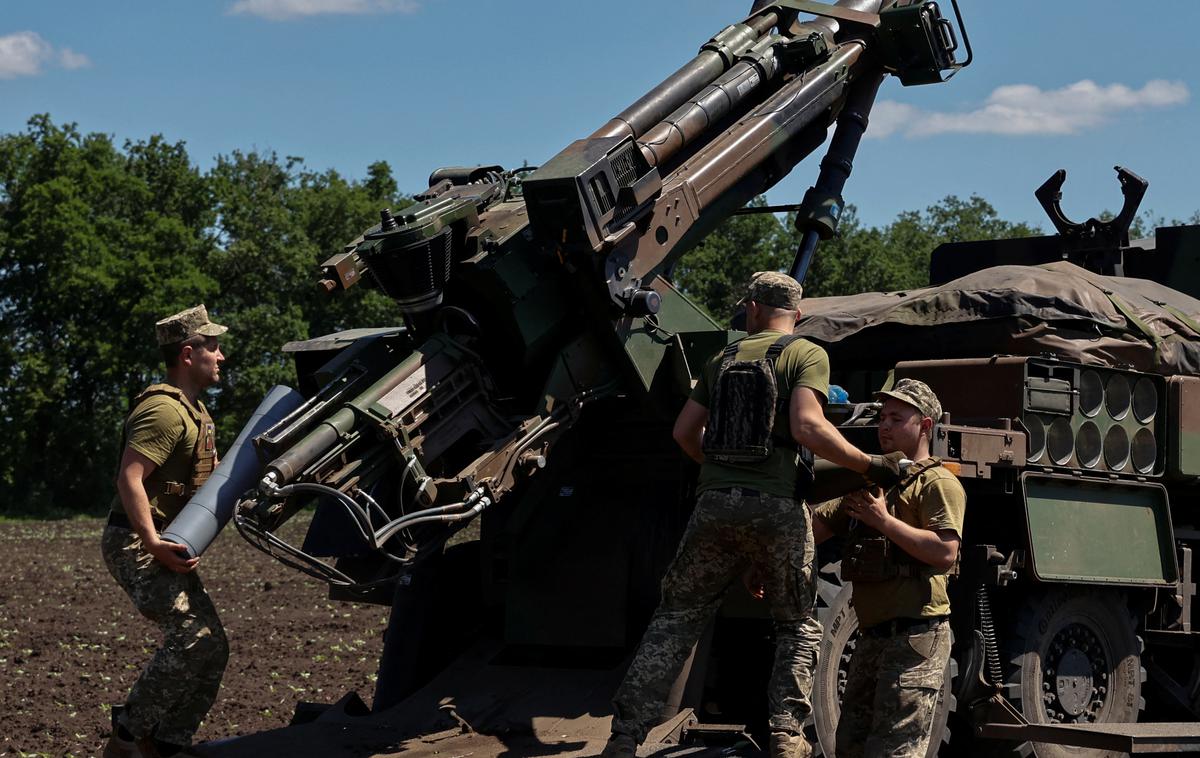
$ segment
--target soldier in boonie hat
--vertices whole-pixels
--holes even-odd
[[[230,648],[217,612],[195,569],[199,558],[188,557],[188,546],[161,538],[167,524],[178,515],[192,495],[207,481],[217,465],[215,426],[200,396],[219,380],[224,357],[218,339],[228,328],[212,322],[204,305],[197,305],[156,322],[155,335],[166,367],[166,381],[151,385],[133,399],[122,431],[121,454],[107,525],[102,535],[101,551],[109,571],[136,609],[157,625],[166,642],[147,665],[122,706],[113,706],[113,730],[103,755],[192,755],[186,749],[218,694]]]
[[[219,336],[227,331],[227,327],[211,322],[205,306],[201,305],[189,308],[159,321],[155,324],[156,335],[159,346],[164,346],[176,343],[197,335],[209,337]]]
[[[909,378],[903,378],[896,382],[891,390],[882,390],[875,393],[876,400],[888,397],[894,398],[915,407],[925,417],[932,418],[936,423],[942,415],[942,407],[936,395],[928,385],[921,381]]]
[[[784,273],[772,271],[762,271],[752,275],[746,294],[738,304],[740,305],[750,301],[776,308],[791,310],[799,310],[803,291],[801,285],[792,277]]]
[[[835,738],[839,755],[925,755],[939,737],[932,730],[951,650],[949,578],[956,574],[965,516],[966,494],[955,474],[930,452],[933,429],[942,413],[941,404],[929,385],[906,377],[874,396],[883,401],[877,433],[882,451],[901,453],[910,462],[901,480],[887,489],[863,489],[815,507],[812,533],[817,544],[834,534],[846,537],[840,576],[852,585],[852,601],[859,623],[857,646],[846,674]],[[897,680],[922,683],[920,687],[896,687]]]

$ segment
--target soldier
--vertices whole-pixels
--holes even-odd
[[[938,399],[926,384],[912,379],[900,379],[892,390],[876,394],[883,402],[877,435],[884,452],[899,451],[914,462],[899,483],[887,490],[863,490],[816,507],[813,528],[817,543],[836,533],[849,537],[842,562],[842,579],[853,582],[853,602],[859,621],[859,639],[851,659],[836,736],[836,753],[841,758],[864,756],[925,756],[931,736],[932,723],[950,652],[948,577],[957,560],[965,509],[965,493],[959,481],[930,454],[931,431],[942,412]]]
[[[811,754],[801,727],[811,711],[810,698],[820,627],[812,615],[814,583],[812,534],[808,509],[801,501],[812,452],[882,482],[896,481],[899,457],[869,456],[848,443],[822,413],[828,389],[829,365],[824,349],[791,334],[800,315],[801,287],[793,278],[777,272],[759,272],[753,276],[744,299],[748,335],[708,362],[674,426],[674,438],[686,454],[701,463],[697,503],[674,560],[662,583],[661,601],[614,699],[613,733],[602,755],[606,758],[632,757],[661,711],[669,687],[731,583],[752,565],[761,573],[774,622],[776,654],[768,690],[772,758],[799,758]]]
[[[228,328],[211,322],[203,304],[156,322],[156,334],[166,365],[166,383],[151,385],[133,400],[124,428],[116,494],[102,539],[102,553],[110,572],[141,614],[158,625],[165,640],[132,687],[104,752],[105,758],[128,758],[193,754],[186,748],[215,699],[228,657],[228,643],[215,609],[195,570],[199,559],[186,557],[186,546],[162,540],[159,534],[212,472],[217,462],[214,426],[199,395],[219,380],[220,365],[224,360],[217,338]]]

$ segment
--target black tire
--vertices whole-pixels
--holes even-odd
[[[841,584],[838,575],[840,564],[825,567],[819,580],[818,595],[823,602],[818,602],[818,617],[824,629],[813,692],[814,715],[813,724],[815,737],[812,741],[815,755],[835,755],[836,728],[840,712],[841,695],[844,690],[848,668],[858,636],[858,622],[852,601],[852,584]],[[934,719],[933,734],[926,756],[933,758],[950,739],[949,717],[956,707],[956,700],[951,691],[953,680],[957,674],[957,663],[952,656],[947,665],[947,670]]]
[[[1112,723],[1135,722],[1144,705],[1141,690],[1145,675],[1140,662],[1141,643],[1135,632],[1135,624],[1122,592],[1085,587],[1056,587],[1027,598],[1015,617],[1015,626],[1008,638],[1009,661],[1005,684],[1006,695],[1030,723]],[[1017,747],[1018,754],[1050,758],[1113,758],[1121,753],[1041,743],[1025,743]]]

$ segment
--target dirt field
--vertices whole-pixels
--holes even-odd
[[[98,551],[103,522],[96,520],[0,523],[0,755],[97,756],[109,733],[111,704],[119,704],[158,643],[157,630],[139,615],[109,575]],[[327,600],[324,585],[283,566],[248,546],[230,525],[203,558],[199,570],[224,622],[231,644],[230,660],[218,700],[196,738],[210,740],[286,725],[298,701],[333,702],[352,689],[370,704],[387,609],[380,606],[346,604]],[[284,527],[283,536],[299,540],[308,518],[303,514]]]

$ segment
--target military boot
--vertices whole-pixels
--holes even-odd
[[[136,742],[132,740],[126,740],[119,736],[115,729],[103,749],[103,758],[144,758],[137,746]]]
[[[808,742],[803,736],[784,732],[772,732],[770,736],[769,753],[770,758],[810,758],[812,750]]]
[[[613,733],[610,738],[604,749],[600,755],[600,758],[635,758],[637,749],[637,742],[632,736],[618,733]]]
[[[136,740],[120,721],[120,716],[124,708],[124,705],[113,705],[111,712],[111,734],[110,738],[103,748],[103,758],[143,758],[142,754],[137,747]]]
[[[193,747],[187,746],[167,745],[148,736],[137,740],[137,746],[140,751],[141,758],[204,758],[204,753]]]

